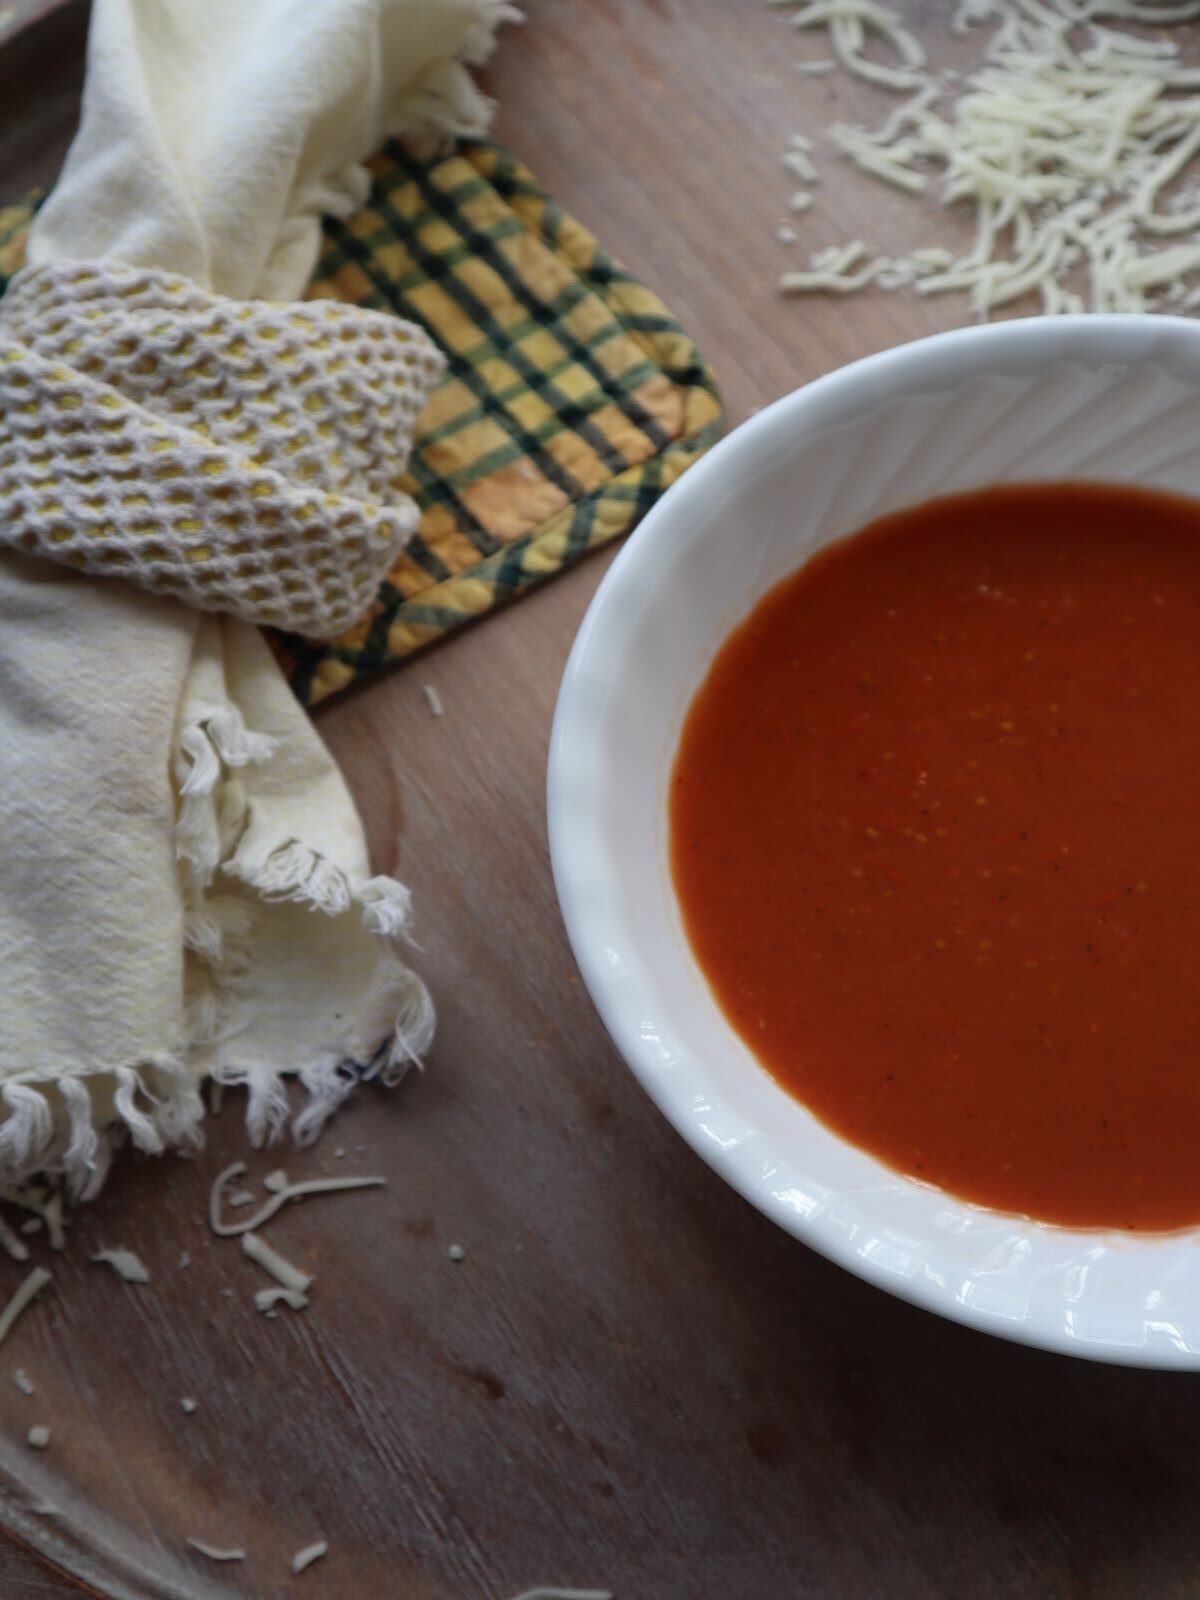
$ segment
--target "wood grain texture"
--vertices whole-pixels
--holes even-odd
[[[31,189],[51,183],[61,164],[77,124],[88,10],[79,0],[44,5],[43,0],[18,0],[9,32],[4,27],[5,0],[0,0],[0,153],[0,204],[24,197]]]
[[[74,0],[0,0],[0,45],[10,44],[18,34],[64,10]]]
[[[556,909],[546,854],[542,785],[553,700],[569,644],[607,561],[602,557],[319,716],[364,810],[377,863],[413,884],[424,970],[440,1001],[441,1029],[426,1075],[393,1094],[361,1092],[315,1153],[255,1158],[254,1172],[385,1171],[388,1190],[295,1206],[270,1225],[272,1242],[318,1275],[310,1311],[266,1323],[248,1302],[261,1280],[233,1246],[211,1240],[202,1217],[211,1175],[243,1152],[236,1103],[230,1099],[201,1158],[123,1166],[99,1203],[78,1217],[51,1291],[18,1328],[0,1359],[0,1514],[45,1547],[30,1501],[58,1503],[62,1560],[108,1595],[502,1600],[537,1581],[608,1588],[636,1600],[1191,1600],[1199,1558],[1200,1414],[1194,1377],[1106,1369],[1004,1345],[903,1306],[829,1265],[767,1223],[702,1166],[652,1109],[608,1043],[574,971]],[[840,81],[798,79],[789,64],[804,46],[757,0],[528,0],[529,27],[509,37],[490,74],[503,136],[559,199],[663,294],[701,343],[722,381],[733,420],[838,363],[962,318],[960,305],[872,296],[781,304],[772,285],[789,252],[774,237],[791,186],[777,160],[787,133],[886,108],[886,99]],[[826,159],[823,209],[796,222],[805,248],[856,236],[894,247],[946,226]],[[48,145],[70,126],[74,39],[26,95],[45,109]],[[0,1552],[0,1590],[7,1600],[38,1600],[65,1587],[17,1548]],[[149,1288],[126,1286],[87,1259],[101,1245],[135,1248],[154,1273]],[[0,179],[28,170],[19,105],[0,97]],[[218,1570],[185,1549],[185,1535],[246,1546],[250,1562]],[[293,1581],[290,1554],[322,1534],[330,1556]],[[53,1426],[52,1448],[34,1461],[20,1441],[34,1420]],[[942,0],[908,5],[925,22],[945,16]],[[38,1384],[31,1399],[10,1384],[19,1364]],[[431,716],[423,685],[437,686],[446,715]],[[21,1270],[0,1261],[0,1290],[17,1283]]]

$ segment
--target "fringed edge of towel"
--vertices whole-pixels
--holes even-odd
[[[144,1060],[113,1065],[69,1063],[11,1075],[0,1088],[0,1192],[16,1190],[36,1176],[61,1183],[72,1200],[91,1199],[102,1186],[115,1150],[127,1142],[146,1155],[200,1148],[205,1110],[200,1090],[204,1078],[247,1089],[246,1128],[254,1145],[272,1142],[290,1126],[297,1143],[311,1143],[356,1083],[373,1079],[392,1086],[421,1061],[434,1035],[434,1009],[424,983],[401,959],[398,948],[409,930],[410,894],[400,882],[379,875],[357,881],[298,837],[263,845],[246,828],[246,805],[236,779],[237,769],[271,759],[274,741],[247,729],[237,708],[221,705],[194,719],[180,732],[175,753],[179,800],[175,832],[185,899],[184,944],[204,978],[187,997],[181,1047]],[[254,892],[263,905],[292,900],[333,918],[358,910],[362,928],[381,943],[372,1006],[392,1019],[363,1060],[326,1047],[305,1062],[246,1066],[232,1052],[246,1018],[242,989],[252,967],[259,908],[251,895],[211,890],[219,875]],[[304,1103],[293,1113],[287,1079],[295,1077],[306,1092]]]
[[[388,138],[402,139],[416,155],[429,158],[450,147],[455,140],[480,138],[488,134],[496,104],[477,86],[470,69],[485,64],[496,48],[499,29],[506,24],[523,24],[526,16],[512,0],[470,0],[471,14],[466,17],[455,55],[435,63],[414,83],[408,87],[399,103],[388,108],[370,143],[375,147]],[[310,197],[319,213],[345,219],[366,202],[371,188],[370,174],[361,161],[356,160],[317,175]]]
[[[271,760],[275,741],[247,729],[238,709],[225,704],[195,716],[178,734],[174,758],[178,798],[175,837],[184,897],[185,990],[184,1035],[178,1048],[138,1061],[109,1064],[61,1064],[13,1074],[0,1088],[0,1196],[38,1177],[61,1183],[70,1199],[85,1202],[100,1190],[116,1150],[126,1142],[147,1155],[201,1148],[205,1110],[200,1089],[205,1078],[247,1091],[246,1127],[254,1146],[275,1142],[289,1126],[297,1144],[311,1144],[354,1086],[368,1080],[396,1086],[411,1067],[419,1067],[434,1035],[435,1013],[427,988],[400,956],[410,927],[411,897],[406,887],[389,876],[354,878],[299,837],[265,840],[247,827],[246,801],[237,777],[239,769]],[[256,930],[264,909],[281,901],[295,902],[333,919],[358,912],[361,927],[380,944],[370,1009],[391,1019],[360,1059],[343,1049],[322,1048],[304,1062],[247,1064],[237,1056],[237,1039],[248,1019],[243,989],[254,962]],[[289,1099],[288,1080],[295,1078],[306,1093],[298,1110]]]
[[[185,945],[201,965],[203,980],[187,998],[185,1021],[189,1044],[206,1058],[206,1075],[224,1086],[247,1089],[246,1130],[255,1147],[278,1140],[289,1124],[297,1144],[311,1144],[356,1083],[375,1080],[393,1088],[413,1066],[420,1067],[434,1035],[435,1011],[427,987],[398,953],[410,934],[411,896],[404,884],[383,875],[356,879],[300,837],[263,839],[246,826],[246,803],[235,777],[237,769],[271,759],[274,741],[247,729],[237,708],[223,706],[195,717],[179,736],[176,771],[181,803],[176,824],[176,850],[184,869]],[[245,1022],[243,983],[252,965],[258,912],[255,899],[210,890],[219,877],[253,891],[260,905],[291,901],[333,918],[358,911],[363,929],[381,943],[376,1000],[395,1019],[364,1060],[340,1050],[324,1049],[306,1062],[246,1064],[227,1049]],[[304,1105],[293,1114],[286,1083],[294,1077],[307,1093]]]
[[[330,1052],[311,1062],[282,1072],[269,1064],[260,1068],[216,1062],[209,1076],[224,1087],[241,1088],[247,1091],[246,1120],[247,1135],[255,1148],[276,1142],[289,1127],[296,1144],[302,1146],[312,1144],[348,1095],[359,1083],[375,1081],[394,1088],[412,1067],[420,1068],[434,1032],[434,1009],[427,989],[417,975],[397,960],[395,974],[404,988],[395,994],[399,1007],[393,1029],[369,1061],[361,1062]],[[306,1093],[301,1109],[295,1111],[288,1094],[288,1080],[294,1078]]]
[[[457,58],[438,65],[408,94],[402,106],[393,113],[383,134],[406,140],[418,153],[431,154],[458,138],[481,137],[489,130],[495,103],[478,88],[469,69],[486,63],[496,47],[498,30],[505,24],[520,24],[525,20],[523,12],[510,0],[473,0],[474,17],[466,23]]]
[[[116,1148],[128,1141],[145,1154],[200,1147],[204,1112],[198,1085],[180,1056],[165,1054],[134,1064],[82,1067],[75,1065],[15,1075],[0,1088],[0,1099],[8,1112],[0,1128],[0,1190],[17,1189],[35,1175],[62,1181],[71,1200],[90,1200],[102,1186]]]

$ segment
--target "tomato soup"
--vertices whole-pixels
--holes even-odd
[[[1008,487],[934,502],[888,518],[824,551],[768,594],[724,645],[689,711],[672,777],[670,819],[672,872],[690,943],[726,1016],[768,1071],[836,1133],[898,1170],[980,1204],[1072,1226],[1163,1231],[1200,1222],[1200,504],[1142,490],[1084,485]]]

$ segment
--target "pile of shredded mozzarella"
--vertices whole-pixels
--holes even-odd
[[[845,71],[907,97],[877,130],[836,125],[827,132],[832,145],[865,172],[915,196],[937,186],[942,204],[971,206],[975,224],[974,247],[960,257],[936,244],[901,256],[875,255],[860,241],[813,255],[806,271],[784,273],[779,286],[786,292],[853,291],[875,281],[887,290],[911,286],[919,295],[964,291],[976,318],[1036,295],[1044,312],[1191,310],[1200,300],[1200,196],[1184,187],[1200,147],[1200,69],[1182,65],[1178,43],[1161,35],[1162,27],[1200,18],[1200,0],[962,0],[951,25],[958,34],[988,29],[978,69],[952,86],[931,74],[922,44],[895,14],[874,0],[814,0],[797,8],[792,20],[801,29],[825,27],[833,56]],[[809,141],[797,138],[783,162],[806,186],[817,176]],[[793,209],[806,210],[813,198],[807,186],[793,197]],[[798,0],[768,0],[795,8]]]

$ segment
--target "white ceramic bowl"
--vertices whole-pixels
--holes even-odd
[[[1200,324],[1177,318],[1108,316],[1014,321],[926,339],[861,361],[798,390],[745,423],[689,472],[648,515],[614,563],[581,628],[562,683],[548,773],[550,838],[557,892],[581,972],[615,1044],[669,1121],[731,1185],[795,1236],[875,1284],[938,1313],[1003,1336],[1081,1356],[1147,1366],[1200,1368],[1200,1231],[1155,1237],[1073,1231],[979,1208],[895,1173],[826,1129],[760,1067],[710,996],[684,935],[668,868],[666,787],[685,712],[723,639],[765,592],[821,545],[904,505],[997,482],[1063,479],[1141,483],[1200,497]]]

